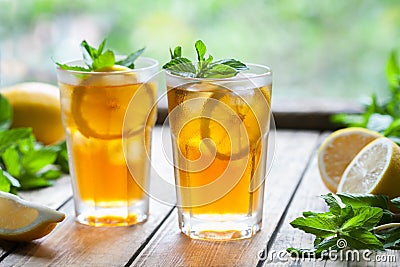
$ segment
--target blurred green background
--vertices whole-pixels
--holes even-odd
[[[372,92],[384,94],[387,87],[384,74],[385,64],[390,51],[400,47],[400,2],[396,0],[354,0],[350,1],[316,0],[206,0],[198,1],[176,0],[167,1],[161,0],[142,1],[136,0],[0,0],[0,33],[1,87],[23,81],[39,81],[56,83],[54,61],[63,61],[81,57],[79,45],[84,38],[95,47],[107,36],[109,47],[120,53],[128,53],[146,46],[144,55],[159,60],[161,65],[169,59],[168,48],[181,45],[185,56],[195,59],[194,42],[201,38],[208,47],[210,53],[217,59],[232,57],[243,61],[268,65],[273,69],[274,75],[273,95],[277,98],[325,98],[350,99],[356,101]]]

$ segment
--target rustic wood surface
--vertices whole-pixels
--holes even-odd
[[[290,258],[284,252],[287,247],[312,247],[312,236],[290,227],[289,222],[300,215],[303,211],[310,210],[324,211],[325,207],[324,202],[317,197],[328,192],[320,180],[316,159],[316,149],[327,134],[314,131],[277,131],[275,139],[274,161],[266,182],[263,228],[255,237],[245,240],[226,242],[212,242],[191,240],[179,232],[177,218],[177,211],[175,207],[164,202],[174,203],[174,192],[169,191],[164,192],[164,188],[153,184],[151,188],[158,195],[166,194],[161,201],[150,199],[150,216],[147,222],[132,227],[96,228],[75,223],[71,188],[68,176],[58,180],[55,186],[48,188],[21,193],[22,197],[62,211],[67,214],[66,220],[59,224],[53,232],[45,237],[29,243],[16,243],[0,240],[0,266],[208,266],[400,266],[400,253],[393,251],[373,254],[369,257],[372,261],[311,261],[307,260],[297,261]],[[153,159],[158,169],[151,174],[153,178],[160,174],[173,176],[172,166],[163,161],[161,139],[156,137],[153,141]],[[391,256],[391,262],[377,262],[377,256]],[[155,135],[159,135],[161,130],[158,126],[155,130]],[[169,177],[169,181],[173,181],[173,177]]]

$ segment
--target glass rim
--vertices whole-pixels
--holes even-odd
[[[216,82],[221,81],[238,81],[251,79],[255,79],[265,77],[272,77],[272,69],[269,67],[265,65],[250,63],[243,63],[251,67],[255,67],[266,70],[265,71],[265,72],[259,74],[255,74],[249,77],[240,77],[236,76],[224,78],[208,78],[188,77],[181,76],[174,74],[172,74],[168,69],[164,69],[164,70],[167,75],[177,79],[192,81],[211,81]]]
[[[70,73],[76,74],[95,75],[117,75],[127,73],[142,71],[145,71],[159,66],[159,62],[155,59],[148,57],[140,57],[136,59],[138,60],[142,60],[146,61],[150,63],[150,65],[148,66],[137,68],[124,70],[116,71],[108,71],[110,72],[104,71],[88,71],[68,70],[62,69],[61,67],[57,65],[56,67],[57,71],[64,71]],[[76,60],[71,60],[60,63],[63,64],[70,64],[74,62],[79,63],[77,62],[81,63],[85,61],[82,59],[74,59]],[[116,55],[117,58],[121,55]]]

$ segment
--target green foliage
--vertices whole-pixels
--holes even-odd
[[[332,121],[349,127],[354,126],[367,128],[374,131],[379,132],[388,137],[399,144],[400,144],[400,70],[397,53],[396,51],[392,51],[387,62],[386,69],[386,77],[389,87],[389,97],[386,101],[379,103],[375,94],[372,95],[370,103],[364,108],[364,112],[361,114],[337,114],[332,117]]]
[[[11,107],[5,98],[0,93],[0,115],[9,114],[6,116],[1,116],[0,121],[0,125],[7,126],[0,129],[0,191],[16,193],[17,189],[22,190],[30,189],[52,185],[53,180],[59,178],[62,172],[68,173],[68,161],[65,141],[59,144],[51,146],[44,146],[36,141],[30,128],[24,128],[8,129],[11,119]]]
[[[393,249],[397,249],[400,244],[400,224],[396,224],[396,216],[388,210],[389,206],[388,197],[383,195],[359,194],[339,194],[335,195],[331,193],[322,196],[329,208],[328,212],[321,213],[311,212],[304,212],[302,216],[289,223],[294,227],[315,236],[314,247],[309,249],[297,248],[288,248],[287,250],[292,256],[311,257],[323,257],[323,252],[330,250],[355,249],[368,249],[372,250]],[[398,206],[400,202],[399,197],[391,201],[394,205]],[[385,220],[381,220],[385,216],[387,216]],[[339,243],[344,242],[345,246]]]
[[[74,66],[66,65],[67,64],[56,63],[60,68],[65,70],[82,71],[97,71],[103,68],[110,67],[117,65],[121,65],[133,69],[135,68],[134,61],[144,52],[144,48],[130,54],[123,59],[116,62],[115,53],[109,49],[103,52],[106,42],[105,38],[101,43],[97,49],[89,45],[86,40],[82,41],[81,44],[83,59],[87,67]]]
[[[205,44],[201,40],[197,40],[195,44],[195,48],[197,55],[197,69],[193,64],[190,59],[182,57],[182,50],[180,46],[177,46],[173,51],[170,49],[171,60],[162,67],[169,71],[173,74],[185,77],[200,78],[226,78],[235,76],[241,71],[249,68],[243,63],[234,59],[226,59],[213,62],[213,58],[210,54],[206,60],[205,55],[207,51]]]

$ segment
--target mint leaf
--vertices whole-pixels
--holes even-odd
[[[178,46],[174,49],[173,53],[171,49],[170,48],[170,53],[171,59],[173,59],[178,58],[182,56],[182,48],[179,46]]]
[[[381,220],[383,212],[381,208],[369,207],[361,207],[354,210],[354,212],[355,216],[348,220],[342,225],[341,230],[342,231],[349,231],[353,229],[359,228],[363,228],[370,229],[375,226],[376,226],[379,221]]]
[[[386,77],[388,82],[390,86],[395,87],[399,85],[400,77],[400,70],[399,66],[397,62],[397,53],[396,51],[392,51],[387,62],[386,69]]]
[[[229,66],[233,68],[237,71],[241,71],[246,70],[248,69],[247,65],[237,60],[233,59],[226,59],[222,60],[219,60],[213,63],[216,64],[221,64]]]
[[[206,47],[204,43],[200,40],[198,40],[197,42],[196,40],[195,47],[196,51],[198,60],[200,62],[205,60]]]
[[[91,71],[91,69],[83,67],[77,66],[70,66],[66,64],[57,63],[56,61],[56,63],[60,68],[64,70],[81,71],[86,72]]]
[[[57,157],[57,153],[51,150],[51,149],[44,148],[40,150],[32,151],[24,155],[21,160],[21,164],[25,171],[30,174],[34,174],[36,173],[46,166],[50,164],[54,163]]]
[[[365,229],[356,229],[342,235],[340,236],[343,238],[347,241],[347,245],[352,248],[355,249],[368,249],[379,250],[383,249],[383,245],[374,234]]]
[[[360,207],[378,207],[384,209],[389,209],[389,202],[388,197],[383,195],[363,194],[356,194],[338,193],[337,195],[345,205],[350,205],[355,208]]]
[[[98,50],[88,44],[86,40],[83,40],[81,43],[81,48],[83,56],[83,59],[86,65],[90,67],[92,66],[94,59],[95,59],[99,56],[98,51]],[[103,40],[99,47],[101,52],[104,46],[104,44],[106,40]]]
[[[3,173],[3,171],[0,167],[0,191],[9,192],[10,192],[11,187],[11,183],[8,179]]]
[[[21,189],[26,190],[38,188],[43,187],[51,186],[52,184],[50,181],[44,178],[36,176],[37,175],[28,174],[23,176],[19,179],[21,185]]]
[[[321,198],[325,200],[326,203],[330,209],[329,209],[331,213],[335,215],[339,215],[340,214],[342,209],[339,202],[337,200],[332,193],[329,193],[325,195],[321,195]]]
[[[234,77],[239,72],[248,68],[245,64],[233,59],[225,59],[213,62],[213,58],[210,54],[206,59],[205,55],[207,51],[206,45],[201,40],[197,40],[195,44],[195,48],[197,56],[198,63],[197,64],[197,70],[193,63],[189,59],[182,57],[182,50],[180,46],[177,46],[173,51],[169,49],[171,60],[165,64],[164,64],[163,68],[169,71],[170,73],[184,77],[199,78],[223,78]],[[183,63],[183,66],[176,66]]]
[[[65,173],[69,173],[68,156],[66,142],[65,140],[57,144],[47,147],[49,149],[56,152],[57,153],[57,157],[55,163],[56,164],[60,167],[61,171]]]
[[[7,130],[11,126],[12,120],[12,108],[10,104],[7,99],[0,94],[0,131]]]
[[[19,155],[17,150],[13,147],[9,147],[3,152],[2,159],[3,161],[8,173],[13,176],[15,177],[19,177],[20,175],[21,167],[20,169]]]
[[[114,53],[110,50],[108,50],[104,53],[99,55],[95,58],[93,60],[92,67],[94,71],[107,67],[112,66],[115,64],[115,57]]]
[[[337,227],[335,223],[330,219],[325,217],[326,216],[316,216],[309,217],[303,218],[301,217],[296,219],[290,223],[293,227],[297,228],[304,231],[304,232],[313,234],[323,238],[329,237],[337,233]]]
[[[52,180],[57,179],[61,176],[61,172],[59,170],[53,169],[49,169],[51,170],[48,170],[42,173],[40,173],[39,177],[49,180]]]
[[[2,154],[4,150],[8,148],[9,146],[22,139],[29,138],[32,136],[32,130],[29,128],[17,128],[9,130],[1,132],[0,133],[0,154]]]
[[[208,68],[207,70],[203,76],[205,78],[226,78],[235,76],[238,72],[238,71],[231,67],[227,65],[219,64],[215,64]]]
[[[143,52],[144,48],[132,53],[125,58],[121,60],[116,62],[115,55],[113,51],[108,49],[104,52],[105,49],[106,39],[104,39],[97,49],[89,45],[86,40],[83,40],[80,45],[84,61],[87,67],[74,66],[70,66],[65,64],[56,63],[60,68],[65,70],[82,71],[88,72],[92,71],[96,71],[106,67],[110,67],[116,64],[120,65],[125,66],[132,69],[135,67],[134,62]]]
[[[392,228],[383,232],[379,232],[379,233],[375,235],[381,240],[382,240],[384,245],[383,244],[384,249],[399,249],[400,241],[400,227],[396,227],[398,228]]]
[[[400,197],[399,197],[392,199],[391,202],[397,209],[400,209]]]
[[[134,69],[135,66],[134,63],[139,56],[144,52],[145,48],[143,48],[129,55],[124,59],[116,62],[115,64],[125,66],[129,68]]]
[[[190,77],[194,78],[196,74],[196,70],[194,66],[190,60],[189,59],[180,57],[181,58],[175,58],[173,59],[169,62],[164,65],[163,68],[168,70],[169,71],[173,74],[185,77]]]

